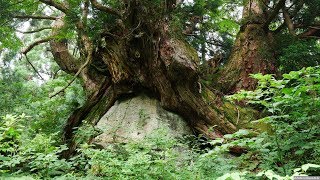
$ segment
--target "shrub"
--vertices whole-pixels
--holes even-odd
[[[235,100],[246,100],[249,104],[258,105],[264,108],[267,116],[255,122],[269,126],[268,133],[260,133],[259,137],[264,138],[264,142],[268,145],[268,151],[263,154],[261,168],[266,169],[271,168],[283,174],[287,174],[291,173],[293,168],[308,163],[320,163],[320,120],[319,122],[320,115],[319,111],[320,103],[320,67],[310,67],[297,71],[293,71],[287,74],[284,74],[282,79],[277,80],[271,75],[256,74],[251,76],[259,81],[256,91],[242,91],[228,98]]]

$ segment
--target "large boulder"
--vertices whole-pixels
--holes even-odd
[[[159,101],[153,98],[148,97],[147,95],[142,94],[135,97],[124,99],[126,100],[117,101],[109,110],[100,120],[95,127],[103,132],[93,140],[95,144],[100,145],[104,147],[108,144],[113,143],[124,143],[134,141],[140,141],[149,136],[155,131],[159,129],[164,129],[166,133],[167,131],[169,136],[174,137],[179,137],[184,135],[188,135],[193,134],[191,130],[183,119],[183,118],[178,115],[173,113],[166,110],[161,107]]]

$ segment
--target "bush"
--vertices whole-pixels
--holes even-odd
[[[18,116],[6,115],[1,122],[2,127],[0,131],[1,136],[0,170],[1,178],[36,179],[77,179],[81,178],[86,179],[190,179],[239,179],[243,178],[252,179],[260,179],[260,176],[286,178],[276,174],[277,172],[271,171],[272,167],[267,167],[267,169],[260,169],[261,173],[256,176],[258,167],[267,157],[263,152],[272,152],[273,150],[270,145],[263,143],[269,139],[257,136],[254,132],[246,130],[240,130],[234,134],[226,135],[222,138],[210,142],[214,148],[206,151],[201,151],[197,149],[191,149],[184,143],[185,139],[179,140],[169,137],[165,131],[160,129],[150,137],[141,142],[132,142],[125,144],[111,144],[104,149],[96,149],[90,145],[86,144],[82,144],[75,156],[67,160],[58,156],[67,147],[63,145],[57,146],[55,141],[57,134],[46,135],[42,134],[38,134],[33,138],[29,140],[24,138],[23,129],[26,127],[20,125],[27,116]],[[246,152],[240,156],[230,155],[230,147],[241,147],[246,149]],[[303,174],[309,168],[317,168],[317,165],[309,164],[295,170],[295,174]]]
[[[282,79],[277,80],[271,75],[256,74],[251,76],[259,81],[256,91],[242,91],[228,98],[235,100],[246,100],[249,104],[258,105],[264,108],[267,116],[255,122],[269,127],[268,133],[263,133],[258,136],[263,138],[268,150],[262,156],[262,164],[259,166],[264,169],[272,169],[285,175],[291,173],[294,167],[298,167],[307,163],[320,163],[320,115],[319,111],[320,103],[320,67],[310,67],[297,71],[293,71],[287,74],[284,74]]]
[[[60,159],[59,155],[62,151],[66,149],[66,146],[54,146],[55,143],[54,138],[54,134],[52,135],[37,134],[33,139],[29,140],[24,133],[26,128],[26,127],[22,125],[24,121],[27,117],[24,115],[18,116],[8,115],[2,118],[0,132],[0,173],[4,175],[25,174],[33,173],[39,177],[47,177],[64,174],[66,172],[71,169],[71,164],[64,159]]]

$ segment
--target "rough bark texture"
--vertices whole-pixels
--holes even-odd
[[[216,74],[216,78],[219,89],[228,94],[233,93],[241,89],[252,90],[255,88],[256,82],[254,79],[250,78],[250,74],[259,73],[273,73],[275,72],[273,52],[272,51],[273,36],[265,24],[268,18],[268,16],[265,11],[265,7],[261,1],[255,0],[247,1],[247,3],[243,12],[243,24],[238,34],[230,57],[223,70]]]
[[[221,137],[223,134],[235,132],[240,127],[253,117],[250,114],[234,105],[224,101],[215,91],[206,87],[201,87],[198,73],[199,59],[196,51],[186,42],[178,38],[170,32],[170,27],[166,17],[159,17],[156,9],[144,9],[135,1],[131,1],[129,13],[125,19],[118,21],[118,25],[101,36],[100,41],[96,43],[90,64],[84,68],[80,75],[84,81],[84,85],[88,93],[88,99],[84,106],[74,112],[69,119],[65,129],[65,138],[70,144],[71,150],[75,148],[76,144],[72,142],[74,127],[79,127],[84,120],[95,125],[119,97],[127,94],[138,93],[142,91],[147,92],[159,100],[162,107],[178,114],[182,116],[194,130],[211,138]],[[66,70],[71,72],[75,72],[79,71],[78,66],[72,67],[69,63],[69,55],[62,54],[58,52],[68,53],[65,51],[56,51],[57,47],[63,46],[60,41],[51,43],[55,58],[59,65]]]

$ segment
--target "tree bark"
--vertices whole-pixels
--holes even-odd
[[[89,65],[84,68],[80,75],[84,81],[84,86],[88,93],[88,98],[84,106],[76,110],[70,117],[65,128],[65,140],[69,143],[71,151],[77,146],[73,140],[75,126],[79,127],[83,121],[90,122],[95,125],[120,96],[146,91],[154,97],[158,99],[163,107],[182,116],[194,130],[205,135],[210,138],[214,139],[228,133],[232,133],[249,121],[252,117],[252,113],[223,100],[223,98],[214,90],[204,86],[199,83],[199,59],[196,51],[186,42],[170,31],[170,26],[166,16],[155,16],[157,10],[141,8],[137,1],[131,1],[129,13],[124,20],[119,20],[116,26],[106,32],[101,34],[101,38],[95,42],[92,54],[92,60]],[[60,67],[67,72],[74,73],[79,71],[79,63],[75,67],[70,61],[75,61],[66,50],[66,45],[59,41],[53,41],[51,44],[53,54]]]
[[[237,36],[235,42],[233,49],[227,63],[221,71],[216,74],[216,84],[220,90],[227,94],[235,93],[241,89],[252,90],[255,88],[257,82],[252,78],[251,79],[250,74],[259,73],[265,74],[268,73],[275,73],[276,69],[274,65],[275,58],[273,55],[272,47],[273,41],[273,36],[266,24],[270,15],[266,11],[265,2],[258,0],[253,0],[249,1],[246,1],[243,12],[243,17],[242,19],[243,23]]]

